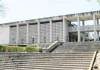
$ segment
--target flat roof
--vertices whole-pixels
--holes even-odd
[[[96,18],[96,19],[100,19],[100,10],[96,11],[85,12],[73,14],[62,15],[58,16],[47,17],[35,19],[24,20],[22,21],[11,22],[0,24],[0,26],[3,25],[13,25],[15,23],[20,23],[18,24],[27,23],[36,23],[38,19],[40,22],[43,22],[51,20],[59,20],[63,19],[63,15],[64,16],[66,20],[73,22],[73,21],[77,21],[77,16],[81,17],[80,18],[80,20],[92,20],[93,18],[93,14],[95,14]]]

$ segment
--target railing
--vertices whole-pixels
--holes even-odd
[[[80,31],[93,31],[94,30],[94,26],[93,25],[89,25],[87,26],[80,26]],[[77,31],[77,27],[70,27],[68,28],[69,32],[76,32]],[[100,25],[96,25],[96,30],[100,30]]]
[[[64,42],[60,42],[56,41],[54,43],[50,45],[47,49],[48,51],[46,52],[51,52],[57,47],[63,43]]]
[[[98,51],[95,51],[93,56],[92,59],[89,69],[90,70],[94,70],[93,67],[94,64],[97,56]]]

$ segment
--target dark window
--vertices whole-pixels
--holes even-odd
[[[53,20],[52,23],[61,22],[64,20]]]
[[[46,22],[40,22],[40,24],[45,24],[50,22],[48,21],[44,21]]]
[[[29,23],[29,25],[36,25],[38,23]]]
[[[15,25],[13,26],[9,26],[12,27],[17,27]]]

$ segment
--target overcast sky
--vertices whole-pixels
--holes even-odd
[[[25,20],[37,18],[47,17],[52,16],[56,16],[69,14],[82,12],[95,11],[100,9],[100,6],[95,0],[91,2],[89,2],[86,0],[3,0],[1,1],[5,4],[6,8],[7,6],[6,13],[5,17],[1,17],[0,19],[0,23],[11,22],[23,20]]]

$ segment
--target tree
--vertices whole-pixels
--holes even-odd
[[[0,0],[0,16],[4,16],[5,14],[5,7],[3,2],[1,1],[3,0]]]
[[[100,3],[100,0],[95,0],[99,3]],[[93,0],[89,0],[87,1],[91,1]]]

